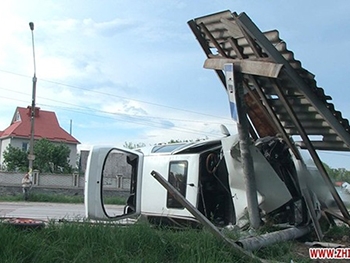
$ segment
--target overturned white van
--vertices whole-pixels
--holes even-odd
[[[172,144],[141,148],[137,150],[121,149],[110,147],[94,147],[89,155],[85,186],[85,196],[86,214],[88,218],[100,220],[119,220],[127,218],[138,218],[141,214],[146,217],[152,222],[180,223],[197,222],[193,215],[186,209],[160,184],[151,175],[151,171],[156,171],[160,174],[172,185],[195,207],[216,226],[234,225],[246,214],[247,201],[242,164],[238,140],[238,135],[224,137],[219,140],[211,140],[182,144]],[[297,172],[292,156],[285,143],[281,139],[270,137],[258,141],[249,148],[253,159],[259,206],[262,216],[269,215],[278,223],[301,224],[307,222],[307,214],[300,189]],[[130,194],[123,209],[116,210],[104,204],[104,189],[108,183],[104,177],[110,163],[117,163],[113,168],[115,172],[130,179]],[[118,158],[117,162],[109,160]]]

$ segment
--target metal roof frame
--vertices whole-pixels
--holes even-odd
[[[282,136],[298,160],[302,159],[294,141],[294,137],[301,137],[301,141],[297,142],[300,147],[308,150],[339,208],[345,219],[350,221],[350,215],[329,177],[316,151],[317,150],[350,151],[350,130],[349,121],[342,117],[341,113],[335,110],[334,105],[330,103],[331,97],[326,95],[322,88],[317,87],[314,75],[302,67],[300,61],[295,60],[293,52],[287,49],[286,44],[279,36],[279,32],[275,30],[262,33],[259,29],[244,12],[239,15],[228,10],[188,21],[189,26],[196,37],[207,57],[203,67],[214,69],[226,89],[226,83],[224,71],[224,63],[233,63],[240,68],[242,74],[245,93],[244,98],[247,109],[247,115],[250,125],[249,129],[251,136],[255,139],[267,136]]]
[[[225,77],[222,69],[225,62],[231,62],[240,65],[244,76],[248,114],[252,127],[251,131],[256,131],[256,135],[252,134],[253,137],[275,136],[279,132],[287,142],[293,136],[301,136],[305,133],[314,149],[319,150],[350,151],[350,132],[349,121],[342,117],[341,113],[335,110],[333,104],[328,101],[332,98],[325,95],[323,89],[316,86],[316,82],[313,75],[302,67],[300,62],[294,59],[293,53],[287,49],[284,41],[279,38],[279,32],[275,30],[262,33],[245,13],[238,14],[225,11],[188,21],[188,23],[208,58],[204,63],[204,67],[214,69],[225,87]],[[306,137],[299,142],[302,148],[308,148]],[[287,112],[288,107],[295,113]],[[259,122],[263,115],[265,120]]]

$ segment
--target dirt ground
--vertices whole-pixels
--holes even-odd
[[[309,248],[314,247],[328,247],[319,245],[319,243],[315,234],[311,234],[304,240],[294,241],[293,255],[294,254],[300,258],[301,257],[306,259],[310,259],[310,262],[320,262],[324,263],[333,262],[350,262],[349,258],[348,260],[332,259],[333,260],[327,259],[311,260],[309,254]],[[324,237],[322,243],[325,245],[329,244],[334,245],[338,244],[345,248],[350,248],[350,227],[347,233],[347,226],[342,226],[342,230],[338,232],[330,230],[324,232]]]

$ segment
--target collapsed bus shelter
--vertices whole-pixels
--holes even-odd
[[[320,180],[326,185],[340,212],[323,207],[325,212],[349,224],[350,215],[327,173],[316,150],[343,151],[349,151],[350,143],[350,132],[349,121],[343,117],[330,101],[331,97],[325,94],[322,88],[317,87],[314,75],[303,68],[300,61],[296,60],[284,41],[279,38],[279,32],[275,30],[262,33],[259,29],[245,13],[239,14],[226,11],[191,20],[187,22],[207,57],[204,63],[205,68],[214,70],[230,96],[230,92],[224,65],[232,64],[237,75],[242,76],[238,84],[242,89],[250,137],[255,141],[268,136],[280,136],[287,144],[297,160],[302,160],[298,147],[308,151],[321,176]],[[301,182],[302,193],[319,238],[321,239],[322,235],[306,185]]]

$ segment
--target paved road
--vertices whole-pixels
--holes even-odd
[[[57,220],[61,219],[72,220],[80,220],[85,218],[85,211],[84,204],[77,204],[55,203],[26,202],[0,202],[0,217],[13,217],[30,218],[44,220]],[[116,214],[122,214],[123,206],[113,205],[107,205],[109,214],[111,215]],[[340,192],[342,198],[345,204],[348,206],[350,205],[350,194],[345,194]]]
[[[56,220],[62,219],[71,220],[85,219],[85,209],[83,204],[74,204],[52,203],[26,202],[0,202],[0,217],[13,217],[30,218],[43,220],[47,220],[51,219]],[[122,206],[112,206],[117,211],[122,211]]]

